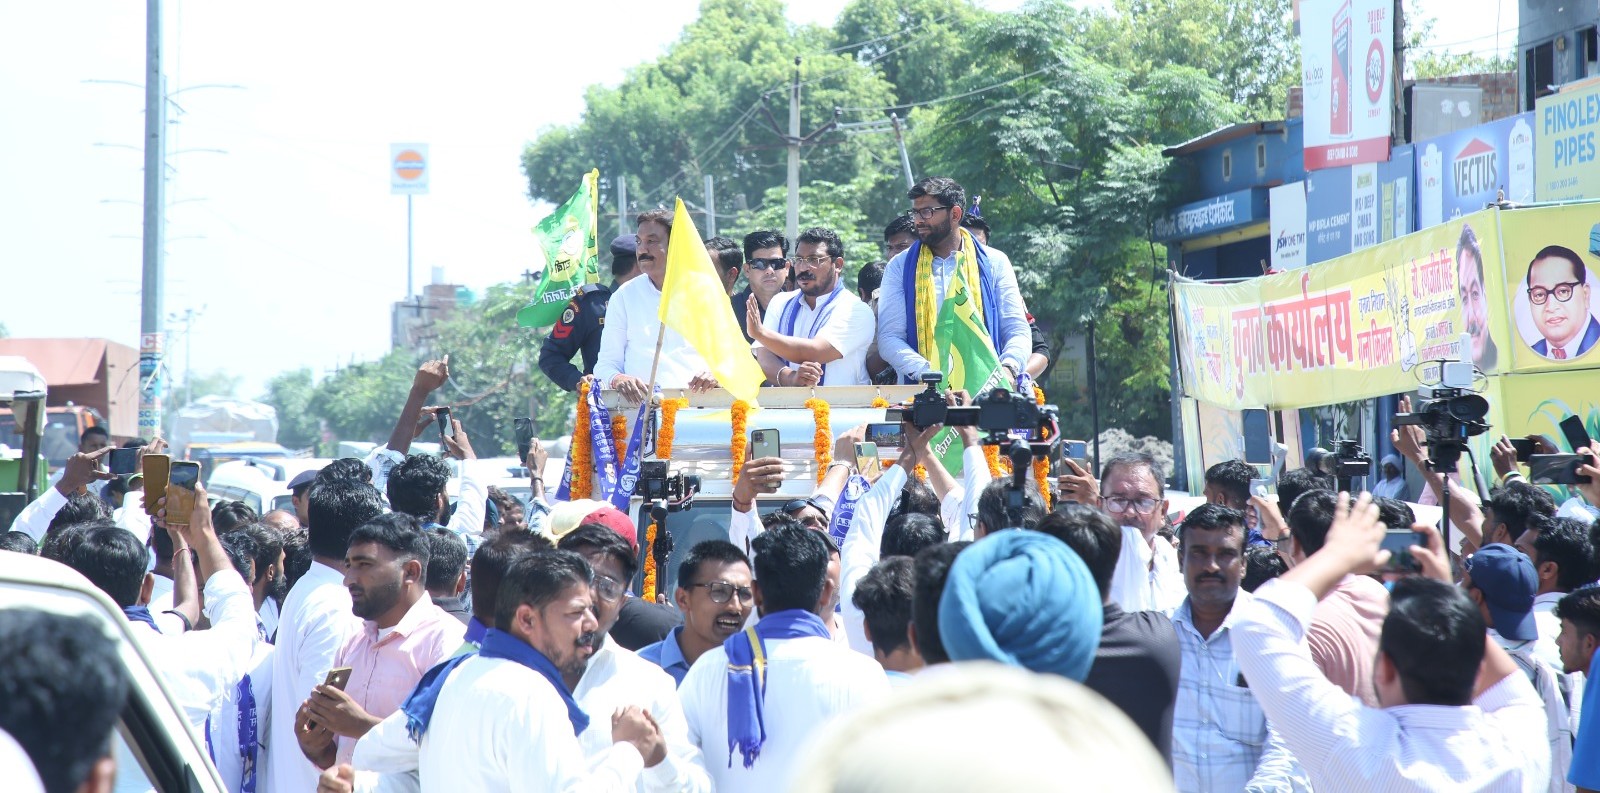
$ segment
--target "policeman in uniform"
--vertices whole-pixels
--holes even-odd
[[[585,284],[568,304],[561,317],[542,344],[538,361],[541,371],[553,382],[565,390],[575,392],[581,379],[593,372],[600,345],[607,304],[612,293],[617,287],[639,274],[636,260],[637,244],[635,235],[627,234],[615,238],[611,243],[613,284],[609,287],[598,284]],[[570,361],[581,349],[583,366],[581,371]]]

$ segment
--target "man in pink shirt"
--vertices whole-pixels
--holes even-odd
[[[1389,604],[1388,592],[1381,583],[1366,575],[1345,575],[1328,595],[1317,603],[1306,637],[1312,660],[1327,679],[1369,707],[1380,707],[1373,682],[1373,671],[1383,623]],[[1310,491],[1296,499],[1286,519],[1293,539],[1292,556],[1297,565],[1323,547],[1335,514],[1337,496],[1332,491]]]
[[[449,657],[462,641],[465,629],[462,623],[433,603],[425,588],[430,544],[415,517],[391,512],[358,527],[350,537],[344,581],[350,593],[353,613],[364,620],[363,627],[344,644],[335,658],[334,668],[351,667],[350,679],[343,690],[326,684],[317,686],[296,715],[295,732],[304,755],[321,768],[351,761],[356,741],[401,705],[427,670]]]

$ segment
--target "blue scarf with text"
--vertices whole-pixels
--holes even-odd
[[[492,628],[487,631],[477,654],[485,658],[501,658],[513,661],[541,675],[552,685],[565,704],[575,735],[580,735],[589,725],[589,719],[572,697],[555,665],[543,654],[512,634]],[[426,672],[400,709],[406,714],[408,735],[419,744],[429,725],[446,679],[455,668],[472,656],[464,655],[440,663]]]
[[[133,622],[141,622],[147,624],[158,633],[162,633],[160,629],[154,621],[148,607],[141,605],[123,607],[122,611],[129,620]]]
[[[791,609],[763,616],[756,624],[728,638],[723,645],[728,657],[728,722],[729,766],[736,752],[742,755],[744,768],[753,767],[767,736],[764,724],[764,705],[766,661],[766,641],[807,637],[830,638],[829,629],[817,615],[803,610]]]

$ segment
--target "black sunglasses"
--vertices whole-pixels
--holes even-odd
[[[753,258],[748,261],[748,265],[755,270],[778,270],[788,267],[788,261],[783,258]]]

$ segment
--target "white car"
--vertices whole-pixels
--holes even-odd
[[[208,757],[203,740],[192,732],[182,712],[148,658],[134,641],[126,617],[104,593],[75,571],[63,565],[34,556],[0,551],[0,621],[8,610],[26,607],[58,614],[91,619],[115,644],[130,678],[129,699],[116,726],[112,746],[116,764],[116,791],[156,791],[178,793],[226,793],[224,786]]]
[[[270,459],[249,458],[219,464],[206,483],[207,494],[214,504],[218,501],[240,501],[251,507],[260,516],[277,509],[294,511],[288,484],[298,474],[307,470],[318,470],[333,461],[325,458],[292,458]]]

